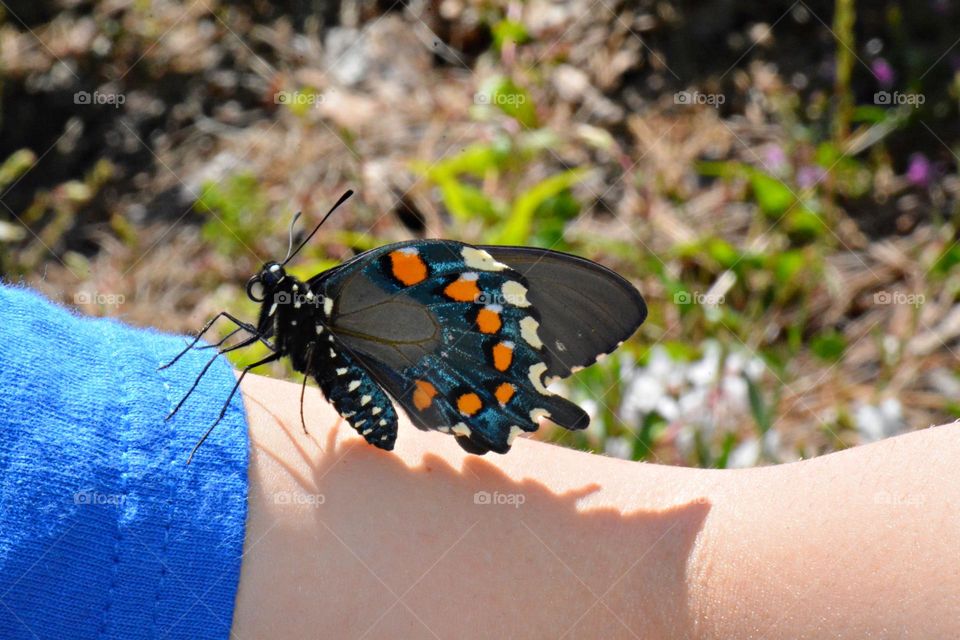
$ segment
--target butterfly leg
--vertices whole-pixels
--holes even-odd
[[[304,434],[309,435],[305,422],[304,412],[303,410],[305,390],[309,373],[308,375],[305,371],[301,389],[300,402],[300,412],[301,422]],[[307,349],[307,372],[313,370],[314,351],[315,343],[310,343]]]
[[[162,370],[168,368],[174,364],[198,343],[205,333],[209,330],[218,319],[224,317],[238,326],[238,329],[231,333],[228,338],[241,329],[257,336],[257,339],[261,339],[256,327],[251,324],[242,321],[226,311],[221,311],[204,325],[191,342],[167,364],[160,366],[158,370]],[[271,345],[267,344],[271,350],[275,350]],[[225,339],[218,344],[218,345],[225,341]]]
[[[278,360],[284,355],[278,352],[269,355],[261,360],[246,366],[238,377],[216,420],[211,425],[196,444],[188,457],[187,464],[190,464],[195,454],[199,448],[212,432],[225,415],[228,407],[246,374],[253,368]]]
[[[253,336],[237,344],[218,351],[207,363],[198,375],[188,391],[181,399],[174,409],[166,416],[165,420],[172,418],[180,409],[189,397],[194,391],[202,378],[220,355],[248,346],[257,341],[258,336]]]

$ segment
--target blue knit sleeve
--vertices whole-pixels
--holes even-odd
[[[191,352],[169,370],[156,369],[184,347],[183,338],[129,327],[113,320],[80,318],[23,288],[0,286],[0,613],[0,638],[228,638],[239,576],[246,512],[248,440],[243,406],[238,393],[224,419],[187,467],[185,463],[191,448],[216,417],[236,377],[221,357],[174,419],[163,421],[210,356],[210,351]]]

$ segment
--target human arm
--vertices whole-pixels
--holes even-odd
[[[277,633],[285,637],[314,637],[325,632],[344,637],[687,637],[900,636],[903,628],[922,637],[951,636],[960,631],[960,579],[954,546],[960,532],[960,491],[949,470],[960,452],[953,426],[930,429],[800,463],[739,471],[698,470],[628,462],[521,439],[507,456],[469,456],[446,435],[420,432],[403,421],[395,452],[372,449],[346,427],[335,428],[336,416],[315,390],[306,394],[307,438],[300,427],[298,385],[253,376],[244,386],[251,436],[249,518],[234,630],[240,637]]]
[[[0,500],[0,638],[228,638],[240,565],[246,510],[247,438],[242,404],[236,399],[225,416],[215,440],[205,445],[205,456],[187,467],[186,457],[204,427],[213,421],[236,378],[223,358],[214,363],[188,403],[170,421],[164,420],[210,357],[210,351],[190,351],[173,369],[157,370],[184,346],[183,338],[71,313],[25,288],[0,285]]]

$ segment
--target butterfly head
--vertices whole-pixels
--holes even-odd
[[[247,294],[250,299],[255,302],[261,303],[270,297],[280,289],[283,282],[287,279],[287,275],[282,265],[275,262],[267,262],[257,274],[250,278],[247,284],[246,289]]]

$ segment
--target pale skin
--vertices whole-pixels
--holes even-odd
[[[249,515],[233,632],[236,638],[821,638],[960,637],[960,485],[956,471],[960,448],[957,425],[941,426],[793,464],[734,471],[691,469],[624,461],[519,438],[509,454],[478,457],[464,453],[450,436],[419,431],[402,418],[395,451],[374,449],[343,424],[315,388],[306,390],[307,436],[300,426],[300,385],[249,375],[242,386],[251,437]]]

